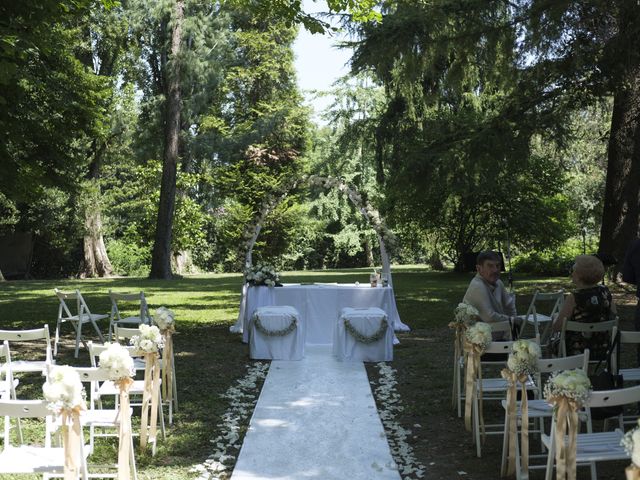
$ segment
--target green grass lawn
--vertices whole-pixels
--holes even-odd
[[[174,338],[180,406],[166,440],[160,442],[156,457],[136,452],[141,479],[169,478],[176,480],[196,477],[189,471],[192,465],[202,462],[212,451],[210,440],[220,435],[220,417],[229,403],[220,397],[235,380],[243,376],[249,363],[247,346],[242,343],[240,335],[229,333],[229,327],[236,321],[242,280],[240,274],[212,274],[191,276],[169,281],[134,278],[40,281],[16,281],[0,283],[0,328],[35,328],[47,323],[54,334],[58,303],[52,288],[57,287],[64,291],[80,289],[93,313],[109,313],[108,291],[129,292],[144,291],[152,312],[159,306],[170,307],[176,314],[177,332]],[[486,442],[484,459],[475,458],[470,436],[451,408],[452,335],[447,326],[454,308],[461,299],[472,275],[430,271],[420,266],[394,267],[393,278],[399,315],[413,330],[398,335],[401,343],[396,347],[393,368],[397,369],[398,389],[405,407],[400,419],[401,424],[411,431],[410,442],[419,461],[427,466],[427,478],[457,478],[494,479],[499,477],[501,441],[496,437]],[[283,282],[368,282],[369,268],[316,272],[285,272]],[[515,286],[519,311],[525,311],[534,289],[569,288],[568,278],[537,278],[516,276]],[[64,325],[63,342],[58,357],[58,364],[89,365],[88,353],[82,348],[78,359],[73,358],[74,339],[71,325]],[[631,329],[633,295],[615,288],[623,329]],[[41,378],[21,378],[19,395],[33,398],[40,394]],[[107,443],[98,453],[100,461],[115,458],[115,445]],[[103,332],[107,331],[108,319],[99,323]],[[87,338],[95,340],[90,328],[86,328]],[[375,382],[373,369],[367,369]]]

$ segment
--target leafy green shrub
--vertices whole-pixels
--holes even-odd
[[[149,274],[151,259],[151,247],[147,246],[142,247],[133,243],[128,242],[125,240],[114,240],[108,241],[107,248],[109,258],[116,273],[120,275],[131,276],[146,276]]]
[[[559,276],[565,276],[569,274],[569,270],[574,261],[576,256],[583,253],[582,241],[577,239],[571,239],[556,249],[552,250],[532,251],[524,254],[518,255],[513,258],[513,269],[518,272]],[[591,240],[587,245],[586,252],[591,253],[595,251],[595,241]]]

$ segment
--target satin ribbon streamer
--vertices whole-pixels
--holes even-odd
[[[131,476],[130,470],[132,451],[131,452],[132,433],[130,412],[129,389],[133,383],[133,378],[126,377],[115,382],[120,391],[119,400],[119,413],[120,417],[119,430],[118,465],[118,480],[130,480]]]
[[[528,401],[526,387],[527,375],[518,375],[510,369],[505,368],[501,372],[501,376],[506,380],[508,385],[506,402],[507,404],[507,426],[508,462],[506,471],[501,472],[501,476],[510,476],[516,474],[516,447],[517,425],[517,392],[518,382],[521,386],[521,417],[522,421],[521,430],[521,468],[525,478],[528,476],[529,464],[529,442]]]
[[[80,420],[79,418],[80,410],[85,409],[81,406],[77,406],[71,409],[62,409],[62,437],[64,449],[64,480],[76,480],[80,477],[81,451],[81,446],[80,442],[82,442]]]
[[[140,442],[140,446],[142,449],[146,448],[148,442],[154,442],[154,446],[153,450],[155,453],[156,430],[157,426],[159,387],[160,380],[159,375],[159,371],[158,352],[153,353],[145,353],[145,379],[141,417]]]
[[[173,369],[173,343],[172,339],[173,329],[167,329],[162,332],[165,341],[164,346],[162,360],[162,393],[167,402],[173,402],[173,378],[174,374]]]
[[[564,396],[557,396],[549,398],[549,402],[555,405],[555,430],[553,433],[555,437],[556,452],[555,452],[557,480],[576,480],[576,465],[577,443],[578,419],[578,410],[582,407],[579,403],[572,399]],[[565,445],[565,434],[568,438],[568,442]]]
[[[625,470],[626,480],[640,480],[640,468],[639,468],[634,465],[629,465]]]
[[[465,354],[466,373],[465,386],[465,427],[467,431],[472,431],[472,406],[476,391],[475,384],[476,379],[482,382],[482,374],[480,366],[480,357],[483,352],[482,347],[468,342],[465,338],[463,347]],[[485,433],[483,416],[482,395],[481,387],[478,391],[478,398],[479,410],[478,408],[479,424],[484,439]]]
[[[462,354],[462,341],[466,326],[456,322],[451,322],[449,325],[450,328],[455,329],[454,348],[454,363],[452,393],[452,408],[456,407],[458,400],[458,392],[457,388],[460,372],[458,363]]]

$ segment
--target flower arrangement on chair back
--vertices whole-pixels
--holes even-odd
[[[164,339],[158,327],[141,324],[139,327],[140,334],[133,336],[130,340],[131,345],[144,354],[145,358],[145,372],[144,387],[140,434],[140,448],[145,449],[148,442],[153,442],[153,447],[152,454],[155,454],[157,435],[157,419],[160,406],[160,375],[159,352],[164,346]],[[146,429],[149,424],[149,430]]]
[[[637,427],[627,432],[622,439],[621,444],[625,449],[627,453],[631,458],[632,463],[625,470],[627,480],[640,480],[640,420],[639,418]]]
[[[130,464],[133,453],[131,446],[132,431],[129,404],[129,389],[133,382],[133,376],[135,375],[134,362],[128,350],[118,343],[111,343],[108,348],[100,354],[100,359],[99,364],[100,368],[108,371],[109,378],[117,385],[120,391],[119,399],[120,411],[118,461],[118,479],[130,479]]]
[[[260,264],[244,271],[245,282],[251,285],[256,286],[264,285],[272,287],[281,285],[280,282],[280,278],[278,273],[272,265],[263,265]]]
[[[82,461],[82,435],[79,416],[81,411],[86,409],[84,389],[79,375],[71,366],[55,366],[49,373],[49,377],[42,387],[44,397],[49,403],[49,408],[57,415],[62,415],[62,434],[64,449],[64,478],[78,478]]]
[[[517,400],[517,386],[521,385],[521,410],[523,419],[528,419],[528,403],[526,383],[530,375],[537,373],[538,369],[538,361],[541,355],[540,346],[535,342],[521,339],[514,342],[507,363],[507,367],[501,371],[501,375],[507,382],[508,386],[506,402],[507,406],[507,425],[508,463],[506,471],[501,472],[502,476],[510,476],[516,473]],[[522,471],[528,475],[529,444],[528,431],[528,421],[522,421],[520,446],[521,446]]]

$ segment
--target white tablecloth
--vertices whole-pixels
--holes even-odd
[[[395,331],[408,331],[409,327],[401,322],[397,310],[394,293],[392,287],[379,287],[373,288],[367,285],[342,284],[317,284],[309,285],[291,284],[281,287],[249,286],[246,290],[238,322],[234,327],[233,331],[243,332],[243,340],[246,344],[249,339],[249,321],[255,309],[262,306],[279,305],[289,305],[295,308],[299,313],[301,322],[305,323],[306,337],[306,344],[332,344],[333,330],[343,307],[378,307],[385,311]]]

